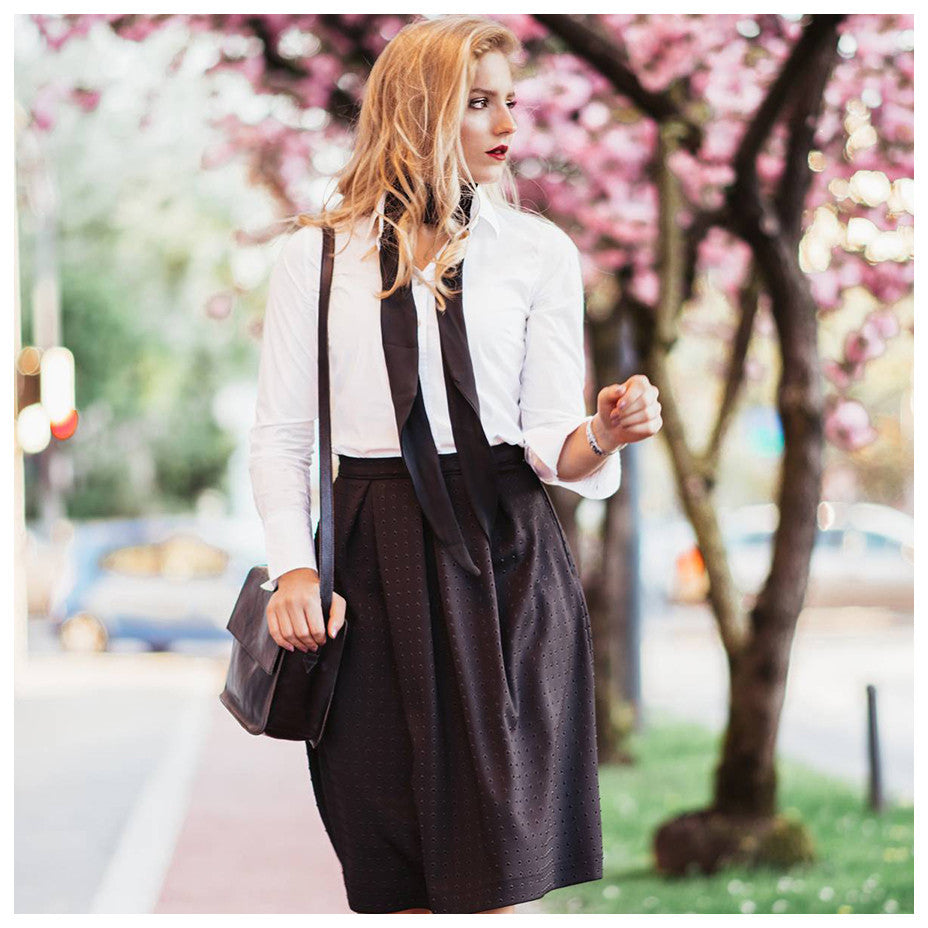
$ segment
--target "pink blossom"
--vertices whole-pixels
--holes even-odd
[[[822,364],[823,375],[839,390],[844,391],[849,387],[852,379],[846,366],[832,359],[826,359]]]
[[[649,303],[657,297],[658,196],[655,184],[659,124],[581,60],[566,52],[531,15],[501,15],[530,46],[530,66],[516,76],[518,126],[513,153],[526,170],[516,176],[521,197],[570,230],[585,254],[584,277],[590,282],[593,268],[633,267],[633,290]],[[590,18],[593,26],[627,61],[643,85],[663,93],[672,88],[679,105],[704,131],[701,151],[676,150],[667,166],[679,180],[683,200],[675,221],[685,228],[699,209],[719,206],[734,177],[731,159],[750,121],[802,35],[805,25],[768,14],[606,14]],[[42,15],[34,17],[47,48],[58,48],[86,33],[95,22],[132,41],[141,41],[168,22],[182,22],[192,36],[209,31],[221,48],[223,36],[246,38],[247,58],[223,62],[211,70],[235,69],[246,76],[256,94],[286,94],[299,109],[332,110],[333,89],[357,102],[371,63],[391,36],[415,15],[205,14]],[[837,59],[826,85],[825,103],[814,130],[821,157],[802,206],[806,224],[819,206],[835,206],[842,222],[859,215],[888,230],[912,223],[911,217],[835,199],[829,184],[861,169],[884,170],[891,179],[913,176],[913,53],[898,46],[899,30],[911,27],[912,16],[878,13],[849,15],[839,28],[857,43],[854,56]],[[334,114],[318,131],[263,118],[251,127],[229,113],[212,120],[224,140],[203,153],[203,167],[218,165],[239,154],[282,206],[302,198],[315,173],[313,154],[329,144],[351,145],[351,128]],[[847,291],[859,285],[871,290],[879,306],[847,340],[847,357],[823,363],[825,373],[840,391],[850,387],[899,329],[891,305],[912,292],[914,261],[870,263],[861,255],[836,247],[828,271],[807,275],[807,286],[822,313],[840,306]],[[700,245],[697,272],[734,301],[751,265],[751,251],[738,237],[713,230]],[[274,46],[291,27],[314,34],[319,50],[285,68],[265,69],[255,19]],[[780,119],[756,161],[762,195],[768,200],[776,193],[788,144],[788,120]],[[52,128],[62,97],[87,110],[97,104],[98,91],[50,88],[28,101],[37,128]],[[879,143],[848,157],[845,151],[847,106],[864,92]],[[739,26],[748,18],[760,29],[756,37],[742,35]],[[769,312],[758,319],[758,331],[773,330]]]
[[[234,300],[234,294],[230,291],[221,291],[210,296],[204,306],[204,311],[208,317],[216,319],[223,319],[228,317],[231,312]]]
[[[66,92],[62,85],[53,83],[43,86],[37,93],[30,110],[34,126],[39,130],[48,131],[55,125],[59,101]]]
[[[114,32],[124,39],[136,42],[141,42],[145,40],[152,34],[162,28],[165,22],[156,16],[140,15],[118,15],[111,24]]]
[[[656,302],[660,295],[660,280],[658,275],[652,270],[647,270],[636,273],[632,280],[630,289],[633,295],[639,300],[647,304],[652,304]]]
[[[830,309],[839,305],[842,291],[840,277],[833,269],[809,275],[809,284],[813,299],[820,308]]]
[[[58,51],[73,38],[86,35],[95,20],[100,17],[92,15],[79,15],[67,17],[54,16],[43,14],[33,14],[32,19],[46,43],[54,51]]]
[[[210,145],[203,153],[201,159],[201,167],[205,169],[214,169],[227,163],[235,156],[237,149],[230,140]]]
[[[828,440],[847,451],[853,452],[875,441],[878,434],[871,424],[868,413],[861,403],[855,400],[839,399],[825,415],[825,435]]]
[[[536,20],[533,16],[524,14],[507,14],[498,18],[516,33],[523,42],[544,38],[548,33],[547,29]]]
[[[890,309],[874,310],[867,316],[867,320],[872,324],[879,336],[884,339],[888,339],[897,335],[900,329],[898,319],[895,313]]]
[[[879,356],[885,351],[885,343],[876,325],[869,321],[865,321],[859,331],[848,333],[845,339],[844,351],[846,359],[852,363],[862,363]]]
[[[100,91],[81,87],[74,87],[70,93],[70,100],[85,112],[90,112],[96,109],[100,101],[101,96]]]

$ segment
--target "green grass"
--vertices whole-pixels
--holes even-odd
[[[868,811],[863,791],[794,762],[779,761],[779,811],[806,824],[814,843],[817,861],[787,870],[732,868],[714,875],[672,879],[659,876],[653,870],[652,838],[657,827],[675,814],[707,805],[710,795],[713,768],[718,757],[719,739],[710,732],[693,724],[662,720],[631,740],[631,749],[638,762],[631,766],[605,765],[600,768],[605,864],[604,879],[553,890],[539,903],[547,913],[913,913],[914,898],[914,818],[912,805],[889,805],[881,816]]]

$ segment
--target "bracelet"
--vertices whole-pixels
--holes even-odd
[[[595,415],[587,418],[586,423],[586,435],[589,443],[592,449],[597,455],[604,456],[608,456],[615,453],[625,447],[628,443],[622,443],[610,452],[604,451],[598,443],[592,429],[592,422]]]

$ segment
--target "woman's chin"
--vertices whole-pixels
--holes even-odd
[[[485,168],[481,166],[479,169],[471,171],[475,181],[478,184],[491,184],[499,181],[503,171],[503,163],[498,166],[491,165]]]

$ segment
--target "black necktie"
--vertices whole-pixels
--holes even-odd
[[[467,549],[448,491],[426,412],[418,372],[417,314],[411,286],[406,284],[381,302],[382,337],[402,454],[409,471],[418,500],[434,532],[458,564],[475,576],[481,573]],[[445,385],[454,441],[470,503],[485,534],[491,536],[497,508],[497,490],[494,459],[480,419],[479,404],[464,320],[462,294],[458,293],[446,300],[446,309],[438,318]],[[395,281],[398,259],[393,228],[385,222],[380,252],[382,286],[385,290]],[[460,291],[463,278],[463,261],[456,265],[450,287]],[[471,200],[470,190],[462,189],[461,207],[469,220]],[[388,191],[385,212],[392,217],[398,215],[398,204]]]

